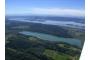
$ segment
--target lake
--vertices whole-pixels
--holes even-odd
[[[61,42],[59,41],[63,42],[73,45],[80,47],[81,47],[81,40],[77,39],[69,38],[65,38],[52,35],[48,34],[41,33],[35,32],[25,31],[21,31],[23,32],[18,32],[21,34],[33,36],[37,37],[44,40],[55,41],[57,41]]]

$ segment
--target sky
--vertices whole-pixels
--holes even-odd
[[[6,8],[5,6],[6,10],[6,15],[48,15],[63,16],[84,16],[84,7],[85,9],[84,4],[85,3],[84,0],[6,0]]]

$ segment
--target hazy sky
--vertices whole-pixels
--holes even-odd
[[[49,15],[64,16],[84,16],[84,0],[6,0],[6,14],[10,15],[11,14],[26,14],[24,15],[29,14],[32,15],[30,14],[43,15]]]

